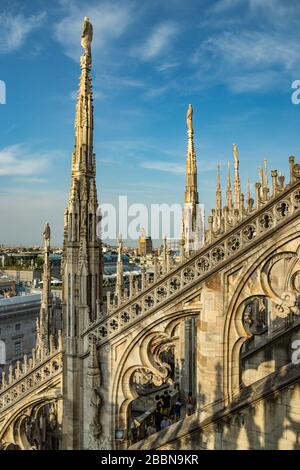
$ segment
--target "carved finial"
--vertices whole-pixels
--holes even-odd
[[[184,215],[184,211],[182,215],[181,226],[181,230],[180,247],[180,261],[183,262],[185,258],[185,232]]]
[[[5,371],[2,371],[2,380],[1,384],[3,389],[4,389],[7,383],[6,379],[6,375]]]
[[[13,368],[11,364],[9,367],[8,379],[8,383],[11,384],[13,380]]]
[[[226,200],[226,205],[229,210],[233,209],[232,208],[232,199],[231,180],[231,170],[230,161],[228,161],[228,165],[227,180]]]
[[[123,246],[122,236],[123,235],[119,234],[118,241],[118,255],[117,268],[116,279],[115,296],[117,298],[118,306],[120,303],[122,295],[123,281],[123,262],[122,258]]]
[[[23,368],[23,372],[26,373],[27,373],[28,362],[28,358],[26,354],[24,355]]]
[[[254,203],[254,199],[252,198],[251,197],[251,188],[250,179],[248,176],[247,181],[247,186],[246,203],[246,208],[249,213],[253,208]]]
[[[250,191],[250,179],[248,175],[247,182],[247,199],[250,199],[251,196]]]
[[[227,176],[227,190],[231,190],[231,176],[230,161],[228,161],[227,165],[228,169]]]
[[[186,120],[187,124],[187,127],[188,131],[192,132],[193,130],[193,108],[191,104],[189,104],[187,112]]]
[[[217,190],[220,190],[221,189],[220,178],[220,163],[218,163],[217,166]]]
[[[267,161],[268,160],[264,159],[264,186],[268,188],[268,176],[267,165]]]
[[[221,192],[220,173],[220,165],[218,162],[217,168],[216,187],[216,210],[219,214],[222,208],[222,197]]]
[[[239,163],[238,148],[236,144],[233,144],[232,149],[233,149],[234,163],[234,167],[235,169],[238,168]]]
[[[238,148],[236,144],[233,144],[232,149],[233,149],[234,165],[234,209],[236,212],[236,214],[241,214],[241,189],[239,171],[239,157]]]

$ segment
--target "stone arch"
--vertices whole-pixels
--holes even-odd
[[[58,403],[59,399],[52,396],[48,396],[44,394],[38,394],[27,401],[22,401],[18,407],[13,409],[12,412],[7,411],[8,416],[3,422],[1,426],[0,437],[0,443],[5,446],[8,443],[17,446],[21,450],[32,450],[32,445],[27,438],[26,429],[26,425],[29,419],[37,419],[40,411],[52,403]]]
[[[134,393],[130,385],[130,381],[132,376],[137,369],[145,367],[155,374],[160,375],[160,373],[155,367],[149,355],[149,346],[152,339],[163,336],[171,342],[177,339],[175,335],[177,327],[183,319],[188,318],[195,315],[199,315],[199,311],[187,311],[181,310],[176,312],[171,311],[166,315],[156,318],[155,321],[140,329],[134,340],[126,347],[114,376],[110,402],[118,405],[114,408],[113,427],[112,432],[114,436],[116,429],[124,429],[127,424],[127,417],[129,405],[137,397]],[[137,356],[139,361],[134,360]],[[163,376],[163,371],[161,371],[161,376]]]
[[[259,270],[263,271],[264,267],[269,263],[272,263],[272,258],[288,256],[299,256],[300,244],[294,252],[288,250],[277,253],[281,249],[287,244],[299,239],[299,235],[295,231],[284,236],[277,243],[274,248],[274,242],[270,240],[268,248],[257,258],[250,268],[246,267],[242,272],[242,276],[239,281],[239,285],[231,299],[227,309],[224,330],[224,380],[225,402],[230,402],[234,395],[240,391],[240,352],[243,345],[250,336],[244,327],[242,320],[243,308],[247,299],[245,296],[243,299],[243,292],[248,282],[255,271]],[[265,294],[261,288],[261,292],[257,292],[257,295]]]

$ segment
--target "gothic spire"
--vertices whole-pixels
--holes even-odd
[[[115,295],[117,298],[119,303],[122,296],[123,280],[123,262],[122,258],[123,250],[123,243],[122,236],[120,233],[118,241],[118,252],[117,269],[116,278]]]
[[[93,149],[93,101],[91,72],[92,62],[91,45],[93,34],[93,29],[89,19],[85,16],[82,29],[81,42],[83,53],[80,59],[80,66],[81,70],[77,98],[74,130],[76,135],[72,157],[72,176],[68,206],[65,215],[64,262],[64,270],[67,259],[67,251],[69,255],[69,260],[74,257],[74,264],[72,268],[72,275],[77,282],[81,282],[81,286],[77,286],[81,297],[81,308],[87,307],[84,315],[88,317],[85,321],[95,319],[97,315],[97,305],[101,300],[101,271],[100,267],[101,261],[101,244],[97,234],[97,227],[99,220],[97,194],[95,178],[96,174],[96,161]],[[77,266],[77,272],[73,271]],[[75,306],[74,301],[70,305]]]
[[[222,209],[222,195],[221,191],[220,174],[220,164],[218,164],[217,167],[217,171],[216,190],[216,211],[219,215],[221,213]]]
[[[65,355],[64,380],[65,387],[64,398],[64,412],[63,433],[65,441],[64,445],[66,449],[79,448],[78,425],[81,421],[81,407],[74,407],[74,397],[78,397],[80,385],[78,378],[83,376],[83,363],[81,359],[86,350],[81,338],[83,331],[103,313],[102,290],[102,264],[101,241],[98,236],[100,216],[98,210],[97,192],[95,179],[96,173],[96,161],[93,149],[93,105],[91,71],[92,61],[91,46],[93,34],[93,27],[86,16],[84,19],[81,40],[83,51],[80,61],[81,72],[77,98],[75,122],[75,142],[72,157],[72,177],[70,195],[65,216],[63,259],[62,271],[63,277],[63,311]]]
[[[46,223],[43,234],[44,242],[44,257],[43,276],[43,280],[42,303],[42,307],[46,309],[51,305],[51,299],[50,295],[51,289],[51,270],[50,253],[50,249],[51,233],[50,224]]]
[[[187,111],[187,130],[188,140],[187,144],[186,165],[186,182],[185,199],[185,203],[189,203],[198,204],[197,179],[197,164],[194,143],[193,115],[193,108],[191,104],[190,104]]]
[[[184,212],[182,215],[181,225],[181,229],[180,246],[180,262],[183,262],[185,258],[185,234],[184,217]]]
[[[233,144],[234,167],[234,209],[236,210],[240,210],[241,192],[241,188],[239,170],[239,162],[238,149],[236,144]]]
[[[197,188],[197,165],[196,154],[194,144],[193,113],[193,108],[191,104],[188,107],[186,118],[187,130],[187,141],[186,164],[186,185],[184,199],[184,219],[185,241],[185,250],[187,256],[203,247],[204,242],[204,234],[205,230],[204,225],[204,210],[203,206],[199,204],[199,198]]]
[[[231,174],[230,165],[230,161],[228,161],[228,167],[227,180],[226,199],[226,205],[229,210],[233,209],[232,208],[232,198],[231,179]]]
[[[52,307],[51,302],[51,273],[50,250],[51,231],[50,227],[48,223],[46,223],[43,233],[44,245],[44,256],[43,277],[42,275],[43,284],[40,313],[39,318],[37,321],[37,334],[36,347],[37,353],[42,353],[49,350],[49,346],[51,315],[51,311]]]

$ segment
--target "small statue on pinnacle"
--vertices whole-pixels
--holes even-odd
[[[48,222],[46,222],[43,234],[44,241],[44,245],[47,247],[51,246],[50,245],[51,230]]]
[[[84,50],[84,55],[89,56],[87,57],[91,58],[91,45],[93,37],[93,28],[87,16],[85,16],[84,19],[82,30],[81,41],[81,45]]]
[[[187,112],[187,118],[186,116],[187,122],[187,127],[188,131],[192,131],[193,129],[193,108],[191,104],[190,103]]]

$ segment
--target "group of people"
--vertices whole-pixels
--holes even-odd
[[[194,400],[190,391],[187,397],[182,401],[178,395],[175,402],[172,406],[171,396],[169,391],[164,391],[163,396],[156,395],[155,399],[156,405],[153,418],[150,422],[147,428],[146,432],[147,436],[164,429],[171,425],[171,424],[180,420],[181,418],[181,414],[182,406],[185,405],[187,415],[193,414],[194,410]]]

